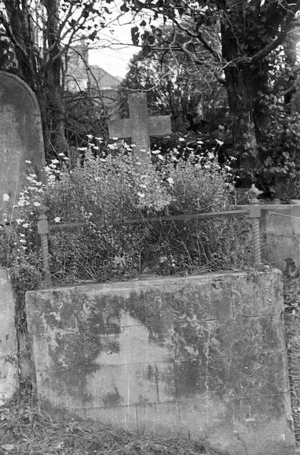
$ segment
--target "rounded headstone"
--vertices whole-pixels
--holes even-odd
[[[0,222],[2,221],[4,212],[9,217],[13,217],[13,206],[17,203],[19,191],[28,183],[26,177],[28,173],[29,166],[31,166],[39,179],[42,179],[43,171],[45,164],[44,146],[40,111],[37,99],[34,93],[26,83],[16,76],[0,70]]]

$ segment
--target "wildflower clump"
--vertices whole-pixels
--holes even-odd
[[[37,231],[37,221],[41,205],[48,207],[47,215],[50,223],[49,245],[51,278],[54,284],[59,285],[89,281],[102,281],[135,277],[144,274],[164,275],[197,273],[244,268],[249,262],[248,222],[244,219],[231,217],[197,218],[188,215],[229,209],[229,195],[225,188],[229,172],[220,168],[213,156],[197,157],[191,153],[184,159],[176,159],[176,151],[164,164],[157,157],[157,153],[145,156],[143,162],[133,159],[128,146],[121,146],[106,156],[96,155],[92,147],[82,150],[82,155],[75,165],[69,166],[67,158],[63,156],[49,164],[46,169],[47,178],[45,183],[38,182],[34,174],[29,172],[28,185],[20,195],[15,211],[16,215],[14,221],[2,227],[0,262],[10,268],[18,289],[26,290],[38,287],[42,281],[42,270],[40,241]]]

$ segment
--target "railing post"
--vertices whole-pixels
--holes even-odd
[[[43,261],[44,279],[44,285],[51,285],[50,271],[49,262],[49,243],[48,245],[49,226],[48,219],[46,213],[49,209],[43,204],[39,209],[40,213],[38,219],[38,233],[41,239],[42,257]]]
[[[254,253],[254,267],[259,270],[263,270],[264,267],[261,258],[260,230],[259,222],[261,215],[261,208],[257,196],[262,193],[256,188],[253,183],[248,193],[250,207],[249,208],[249,216],[252,220],[253,245]]]

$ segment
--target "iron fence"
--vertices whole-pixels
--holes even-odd
[[[183,220],[194,220],[216,217],[239,216],[248,216],[252,221],[253,262],[254,267],[259,270],[263,269],[261,257],[260,227],[261,207],[257,198],[257,193],[254,190],[249,196],[249,205],[246,209],[223,211],[200,213],[195,213],[171,216],[147,217],[147,223],[159,222],[163,222]],[[47,215],[47,207],[43,206],[40,209],[40,214],[38,220],[38,234],[40,234],[44,276],[44,284],[51,285],[51,281],[49,261],[49,237],[50,231],[75,229],[85,227],[89,224],[82,222],[63,224],[53,224],[49,223]],[[108,223],[95,223],[95,227],[100,228],[110,226],[142,224],[143,219],[132,219],[124,218]]]

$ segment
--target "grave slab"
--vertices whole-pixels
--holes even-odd
[[[198,276],[165,278],[101,284],[93,284],[28,292],[26,296],[27,319],[36,372],[37,394],[41,404],[49,412],[62,417],[68,413],[133,430],[171,435],[177,434],[195,439],[205,438],[218,449],[226,449],[230,455],[245,453],[251,455],[291,455],[295,453],[294,436],[291,424],[291,408],[284,329],[282,314],[284,307],[283,302],[281,273],[275,269],[267,272],[213,274]]]
[[[4,212],[8,214],[8,218],[13,215],[13,205],[16,204],[17,195],[27,181],[26,178],[28,167],[26,161],[30,161],[33,169],[39,178],[42,178],[42,170],[45,164],[44,147],[40,111],[36,97],[32,90],[19,77],[0,70],[0,224],[2,220]],[[3,196],[8,194],[9,200],[3,200]]]

